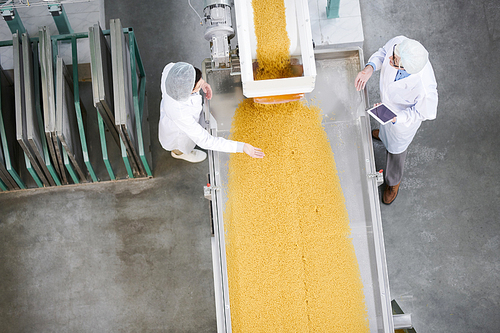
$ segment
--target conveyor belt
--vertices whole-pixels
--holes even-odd
[[[364,94],[355,90],[353,81],[360,68],[363,57],[360,49],[346,50],[342,51],[324,49],[315,51],[316,65],[318,74],[315,90],[306,97],[323,109],[324,118],[323,123],[334,153],[337,167],[349,214],[353,240],[362,278],[371,332],[394,332],[393,327],[387,271],[380,214],[377,181],[369,175],[376,173],[370,131],[370,124],[365,112],[368,100]],[[214,235],[212,242],[218,332],[231,332],[231,324],[225,253],[223,216],[227,195],[226,190],[229,155],[224,153],[209,152],[210,175],[212,186],[219,189],[212,196]],[[211,84],[214,94],[212,101],[205,101],[205,118],[209,120],[208,126],[214,135],[229,138],[232,117],[237,106],[243,97],[239,76],[231,76],[229,70],[210,70],[210,61],[205,61],[203,67],[206,80]]]

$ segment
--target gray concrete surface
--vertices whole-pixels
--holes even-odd
[[[195,165],[173,159],[161,149],[156,139],[160,94],[158,87],[162,68],[170,61],[186,61],[198,65],[210,53],[198,20],[185,1],[151,1],[140,3],[124,0],[106,2],[106,18],[121,18],[123,25],[135,28],[147,74],[154,168],[154,179],[82,185],[0,194],[0,332],[216,332],[211,262],[208,205],[202,195],[207,169],[206,162]],[[364,52],[367,57],[392,37],[401,34],[420,40],[428,49],[437,77],[440,101],[437,120],[423,124],[409,150],[406,170],[399,196],[393,204],[382,208],[391,293],[405,311],[412,313],[416,332],[497,332],[500,325],[500,194],[498,145],[500,74],[495,68],[500,52],[500,4],[496,0],[480,1],[376,1],[360,0],[365,36]],[[370,102],[378,101],[378,78],[375,74],[368,86]],[[384,167],[384,150],[380,144],[375,144],[377,166]],[[201,12],[201,1],[192,1],[196,9]]]
[[[194,182],[178,182],[181,177],[176,171],[169,177],[160,177],[149,180],[142,180],[52,188],[41,191],[28,190],[1,197],[0,250],[0,332],[213,332],[214,324],[212,298],[212,273],[210,255],[206,250],[210,245],[210,228],[205,209],[186,209],[186,204],[207,208],[204,197],[195,195],[198,185]]]
[[[500,91],[500,73],[485,63],[484,59],[498,59],[500,55],[500,3],[496,1],[368,1],[360,0],[365,34],[364,53],[367,58],[393,36],[404,35],[421,41],[429,51],[438,84],[439,102],[437,119],[423,124],[408,151],[405,173],[397,199],[391,206],[381,206],[383,220],[391,293],[405,312],[412,312],[416,332],[498,332],[500,324],[500,174],[498,98]],[[378,75],[368,85],[370,102],[379,102]],[[382,144],[376,143],[376,163],[384,168],[385,150]]]

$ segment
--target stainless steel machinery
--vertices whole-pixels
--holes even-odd
[[[222,68],[208,58],[203,63],[203,75],[213,90],[213,99],[204,101],[204,110],[207,130],[213,135],[228,138],[234,113],[238,105],[245,97],[250,98],[257,96],[286,94],[292,91],[306,93],[305,97],[323,109],[323,124],[333,151],[349,215],[353,241],[361,273],[371,332],[394,333],[394,328],[380,212],[378,189],[380,174],[376,172],[371,137],[370,121],[365,111],[368,105],[366,92],[357,92],[354,86],[355,77],[365,63],[361,48],[339,49],[317,49],[310,55],[308,49],[312,50],[312,39],[299,41],[301,62],[308,70],[300,80],[291,83],[272,79],[274,88],[258,87],[244,73],[244,67],[256,60],[251,45],[253,25],[249,23],[247,2],[235,0],[237,32],[240,51],[241,75],[235,75],[230,68]],[[205,196],[210,199],[213,225],[212,253],[215,288],[215,296],[218,332],[231,332],[231,307],[229,295],[225,243],[224,213],[227,196],[229,154],[209,151],[209,177],[210,187],[205,187]],[[309,25],[309,16],[300,10],[307,1],[291,0],[284,3],[292,3],[298,13],[293,17],[294,25],[301,27]]]
[[[316,88],[305,96],[323,108],[323,124],[333,151],[349,215],[353,241],[364,287],[365,301],[367,305],[371,332],[394,332],[388,279],[379,203],[377,173],[375,166],[370,131],[370,123],[366,113],[367,99],[365,94],[356,91],[353,82],[363,63],[362,49],[334,50],[316,50],[315,56],[318,72]],[[211,185],[206,194],[211,200],[213,225],[212,250],[218,332],[231,332],[231,323],[224,234],[224,213],[227,196],[228,168],[229,154],[209,151],[209,177]],[[245,98],[241,86],[241,78],[230,74],[230,69],[212,69],[210,59],[203,62],[203,71],[207,81],[213,88],[214,96],[211,101],[205,100],[204,108],[207,128],[213,135],[228,138],[230,133],[231,121],[239,102]]]
[[[229,67],[230,63],[230,48],[229,41],[234,35],[234,30],[232,26],[231,9],[231,0],[204,0],[204,23],[206,27],[205,34],[205,39],[210,40],[211,52],[211,57],[214,64],[217,68],[222,67]]]

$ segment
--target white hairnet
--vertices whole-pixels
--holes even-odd
[[[168,74],[165,80],[166,93],[175,100],[180,101],[186,101],[192,93],[195,82],[195,71],[194,67],[190,64],[182,62],[178,62],[173,65]]]
[[[403,68],[410,74],[415,74],[421,71],[428,62],[428,53],[422,44],[417,41],[410,39],[406,39],[396,46],[396,54],[400,56],[400,63]]]

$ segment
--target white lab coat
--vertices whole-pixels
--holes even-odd
[[[380,80],[380,91],[381,101],[397,114],[397,119],[396,124],[389,123],[381,126],[379,136],[388,151],[393,154],[400,154],[408,148],[423,120],[431,120],[436,118],[438,101],[437,86],[432,66],[429,61],[426,65],[419,73],[413,74],[406,78],[394,82],[397,73],[397,69],[391,66],[389,58],[393,52],[393,46],[400,43],[408,37],[399,36],[392,39],[370,57],[369,61],[376,65],[375,71],[381,69]]]
[[[164,69],[162,74],[161,83],[162,98],[160,106],[159,137],[159,141],[164,149],[170,151],[177,149],[184,153],[190,153],[196,145],[205,149],[213,150],[232,153],[237,152],[243,152],[243,147],[244,143],[228,140],[220,137],[215,137],[211,135],[200,125],[199,121],[202,110],[202,96],[198,93],[193,93],[187,101],[177,101],[170,97],[166,92],[166,88],[164,83],[170,70],[174,63],[169,63]]]

